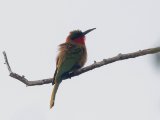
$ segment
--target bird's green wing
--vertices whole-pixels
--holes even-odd
[[[56,70],[55,80],[57,80],[57,82],[60,82],[62,77],[64,74],[69,72],[73,70],[74,66],[75,66],[79,63],[78,62],[80,59],[83,53],[83,48],[81,47],[74,46],[73,48],[67,51],[66,51],[64,55],[58,58],[57,71]]]

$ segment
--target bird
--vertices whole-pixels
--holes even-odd
[[[86,62],[87,58],[87,52],[85,42],[85,35],[92,31],[96,29],[97,28],[91,28],[93,29],[89,29],[83,32],[80,30],[74,30],[69,33],[68,37],[67,37],[65,42],[59,45],[59,52],[57,56],[56,63],[56,67],[52,82],[52,85],[54,85],[51,96],[50,103],[50,109],[54,106],[55,102],[55,99],[58,88],[61,83],[63,78],[70,73],[75,71],[83,67]]]

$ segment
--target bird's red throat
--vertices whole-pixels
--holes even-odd
[[[74,40],[74,42],[78,44],[85,45],[85,37],[83,36],[81,37],[80,37]]]
[[[72,41],[77,44],[84,45],[85,45],[85,36],[84,36],[77,38],[73,40],[70,40],[69,36],[68,38],[67,36],[66,42],[68,42]]]

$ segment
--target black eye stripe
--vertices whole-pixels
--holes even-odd
[[[78,34],[70,37],[72,38],[70,39],[73,39],[77,38],[81,36],[82,35]]]
[[[72,31],[70,35],[70,38],[73,40],[83,35],[84,34],[80,31]]]

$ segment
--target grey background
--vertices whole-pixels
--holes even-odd
[[[133,52],[138,50],[156,46],[160,37],[160,0],[72,0],[29,0],[25,1],[19,0],[0,0],[0,53],[4,50],[6,51],[13,71],[26,76],[27,79],[33,80],[51,77],[53,76],[55,68],[55,60],[57,53],[57,45],[64,42],[69,32],[70,31],[76,29],[86,30],[90,28],[96,27],[96,30],[86,36],[86,43],[88,51],[88,60],[86,65],[92,64],[94,60],[99,61],[105,58],[111,57],[121,53]],[[4,63],[3,55],[1,53],[0,58],[0,120],[54,120],[65,120],[63,119],[72,120],[99,120],[160,120],[160,79],[159,71],[156,70],[153,64],[152,54],[146,56],[114,63],[86,73],[63,82],[60,87],[57,94],[55,106],[53,109],[49,110],[49,103],[52,87],[50,84],[41,86],[32,87],[28,87],[16,80],[8,76],[8,72]]]

